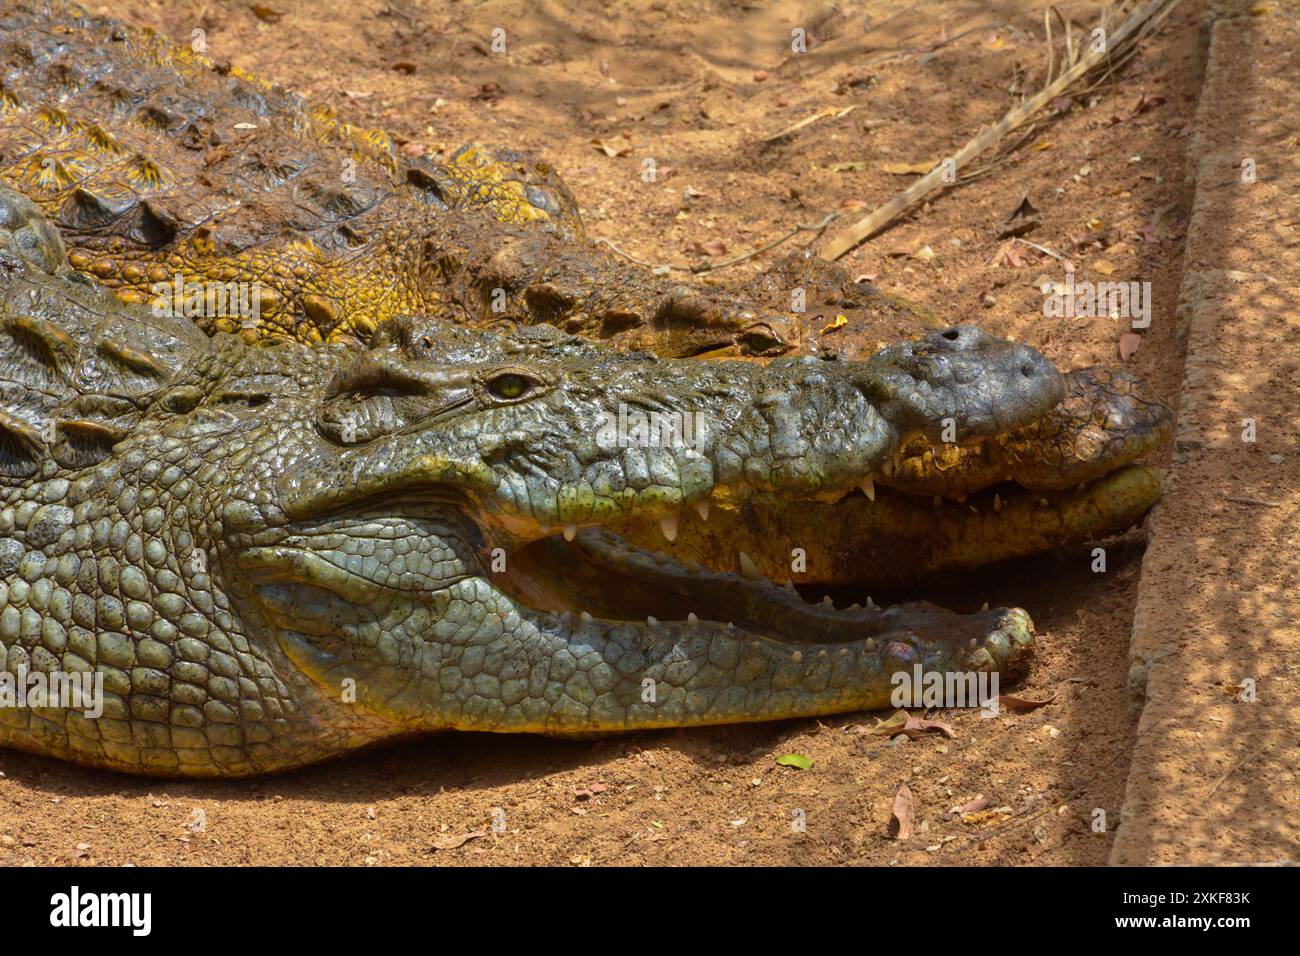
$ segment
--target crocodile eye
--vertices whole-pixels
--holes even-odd
[[[485,397],[492,401],[503,402],[515,402],[534,397],[536,393],[545,388],[546,383],[528,370],[523,368],[507,368],[496,371],[482,379],[482,389]]]
[[[498,397],[508,399],[516,399],[522,396],[531,386],[531,382],[523,376],[512,373],[506,373],[495,377],[488,382],[488,387],[491,392]]]

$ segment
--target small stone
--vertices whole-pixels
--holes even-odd
[[[981,303],[985,308],[990,308],[996,305],[998,299],[990,293],[986,293],[982,296]]]
[[[753,77],[754,82],[763,82],[768,79],[769,75],[766,70],[758,70],[754,72]]]

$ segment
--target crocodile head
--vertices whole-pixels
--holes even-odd
[[[890,702],[893,675],[912,671],[1013,672],[1024,664],[1033,633],[1025,612],[1002,608],[964,616],[924,604],[836,610],[757,577],[677,563],[626,546],[617,533],[639,519],[668,525],[717,501],[757,494],[784,511],[843,495],[915,437],[975,442],[1034,422],[1062,398],[1061,376],[1037,353],[966,327],[946,330],[859,361],[692,362],[612,351],[542,328],[503,338],[448,325],[393,324],[362,354],[341,346],[249,346],[231,337],[196,340],[170,332],[166,355],[149,357],[163,333],[144,312],[83,294],[87,284],[5,261],[6,307],[33,311],[4,325],[16,366],[4,368],[3,451],[38,466],[0,470],[0,558],[6,579],[0,612],[0,669],[85,670],[105,674],[103,713],[92,719],[71,712],[0,726],[0,743],[125,770],[198,775],[239,775],[298,765],[381,739],[440,728],[568,733],[758,720],[880,707]],[[111,413],[112,437],[68,457],[45,445],[69,429],[92,434]],[[129,345],[118,340],[134,324],[140,333]]]
[[[366,353],[291,389],[260,381],[265,400],[213,449],[267,449],[209,484],[229,586],[323,702],[347,698],[388,734],[420,729],[575,732],[757,720],[886,705],[893,689],[890,676],[915,666],[947,672],[1017,670],[1032,640],[1024,611],[1001,609],[963,616],[924,604],[840,611],[755,577],[683,565],[625,546],[617,530],[639,519],[671,524],[717,500],[756,492],[785,510],[852,489],[913,434],[936,438],[945,427],[971,442],[1043,416],[1061,397],[1061,378],[1039,354],[967,327],[885,350],[868,362],[835,364],[799,359],[767,365],[663,361],[610,351],[540,330],[503,339],[455,327],[397,326]]]

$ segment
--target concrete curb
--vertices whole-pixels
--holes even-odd
[[[1293,784],[1297,719],[1295,666],[1286,662],[1300,652],[1294,624],[1283,609],[1295,594],[1297,556],[1293,531],[1300,526],[1295,450],[1286,444],[1298,386],[1278,367],[1286,363],[1286,339],[1300,327],[1294,292],[1300,279],[1296,253],[1267,234],[1286,235],[1284,181],[1294,175],[1286,137],[1259,117],[1296,115],[1300,95],[1272,85],[1287,82],[1283,74],[1244,80],[1293,42],[1297,27],[1294,9],[1272,15],[1222,18],[1211,27],[1206,73],[1188,153],[1189,173],[1196,178],[1176,319],[1187,349],[1167,494],[1151,518],[1132,630],[1129,684],[1142,709],[1110,862],[1115,865],[1282,862],[1299,857]],[[1242,422],[1256,419],[1267,440],[1244,444]],[[1232,694],[1243,680],[1261,688],[1257,704]],[[1247,157],[1258,165],[1260,181],[1244,184],[1241,165]],[[1259,540],[1262,527],[1278,540]]]

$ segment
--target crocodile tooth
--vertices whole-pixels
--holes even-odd
[[[669,542],[674,542],[677,536],[678,524],[678,517],[675,515],[664,518],[660,520],[660,529],[664,536]]]
[[[693,612],[689,612],[686,619],[688,624],[698,624],[698,619],[697,615]]]
[[[1043,507],[1049,507],[1049,501],[1045,498],[1039,498],[1039,505]]]
[[[589,623],[593,620],[592,615],[588,612],[584,610],[580,614],[580,618],[583,623]]]
[[[968,495],[965,493],[961,493],[963,494],[958,495],[956,499],[958,503],[965,503],[967,499]]]
[[[710,502],[707,500],[701,500],[696,502],[695,507],[701,519],[707,521],[709,517],[710,507]]]
[[[648,627],[653,628],[657,627],[659,623],[657,619],[652,616],[647,615],[646,619],[646,623]]]
[[[870,609],[876,609],[876,606],[873,601],[872,597],[869,594],[866,598],[866,607]]]
[[[865,643],[864,647],[867,651],[871,651],[875,649],[875,642],[873,638],[868,638]]]
[[[987,601],[982,604],[981,611],[988,611],[989,609],[989,605]]]
[[[750,557],[743,551],[739,551],[739,564],[741,573],[744,577],[752,579],[762,579],[763,575],[760,573]]]
[[[975,650],[978,646],[978,640],[975,638],[971,638],[969,644],[970,649]]]
[[[821,602],[824,607],[833,608],[833,601],[829,595],[825,595]]]
[[[1000,513],[1002,509],[1002,501],[999,494],[995,493],[994,502],[994,509],[995,513]]]
[[[875,490],[874,483],[871,477],[867,477],[860,485],[861,489],[868,499],[873,502],[875,501]]]
[[[566,541],[573,541],[577,532],[577,526],[574,524],[566,524],[563,529],[563,536]]]

